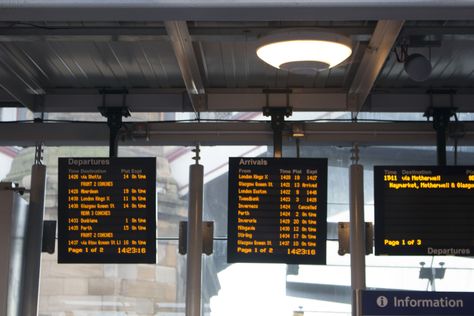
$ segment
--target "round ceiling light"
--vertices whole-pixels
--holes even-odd
[[[263,37],[260,41],[256,52],[259,58],[270,65],[276,68],[299,73],[305,73],[323,70],[334,67],[348,58],[352,52],[350,39],[342,35],[324,32],[314,31],[289,30],[289,31],[276,33]]]

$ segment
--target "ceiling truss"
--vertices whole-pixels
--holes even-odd
[[[355,112],[355,117],[359,111],[360,111],[372,89],[377,78],[382,68],[394,45],[403,26],[404,21],[390,21],[383,20],[378,21],[368,46],[365,51],[356,73],[349,90],[348,95],[348,106],[352,112]]]
[[[101,1],[87,0],[82,1],[72,0],[10,0],[0,4],[0,20],[11,21],[15,20],[22,21],[141,21],[174,20],[196,20],[207,21],[222,20],[241,21],[243,17],[248,21],[329,20],[369,20],[394,19],[421,20],[425,19],[434,20],[472,19],[473,2],[468,0],[448,1],[426,0],[399,1],[395,0],[305,0],[294,2],[283,0],[274,0],[270,1],[260,0],[249,1],[245,0],[228,1],[224,0],[165,0],[161,1],[105,0]]]
[[[194,111],[188,92],[183,89],[168,89],[164,90],[146,89],[133,89],[121,92],[107,92],[91,89],[58,89],[49,91],[46,95],[35,97],[36,105],[32,110],[36,112],[97,112],[97,108],[101,106],[127,106],[132,113],[137,112],[190,112]],[[348,102],[347,94],[343,91],[338,91],[311,89],[296,89],[281,91],[275,91],[259,89],[206,89],[206,110],[210,112],[261,112],[263,107],[268,105],[274,107],[285,107],[289,104],[295,111],[351,111]],[[367,98],[363,106],[363,111],[378,112],[413,112],[424,113],[429,106],[442,107],[449,107],[454,106],[458,112],[472,112],[472,106],[474,102],[474,91],[467,90],[456,93],[450,92],[434,94],[419,90],[402,90],[392,91],[374,91]],[[12,102],[6,102],[3,106],[12,106]]]
[[[165,24],[166,30],[170,38],[171,42],[181,73],[185,86],[193,107],[194,111],[198,113],[205,109],[205,92],[204,81],[200,73],[199,66],[194,50],[191,37],[187,25],[186,21],[166,21]]]
[[[203,122],[189,123],[166,123],[126,122],[120,138],[120,146],[154,146],[171,145],[192,146],[199,143],[204,146],[225,145],[271,145],[274,137],[270,122],[233,122],[207,123]],[[436,146],[436,135],[431,122],[379,123],[336,123],[304,123],[304,137],[300,139],[302,145],[312,145],[351,146],[356,143],[362,146]],[[106,122],[100,123],[40,123],[0,123],[0,146],[34,146],[39,142],[49,146],[108,146],[108,128]],[[463,129],[463,136],[458,139],[458,146],[474,146],[474,123],[462,123]],[[286,122],[287,128],[284,133],[284,145],[295,144],[295,138],[290,136],[291,122]]]

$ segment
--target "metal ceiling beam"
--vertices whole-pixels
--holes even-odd
[[[198,62],[196,57],[186,21],[165,21],[165,28],[170,38],[177,61],[189,96],[195,112],[199,112],[205,110],[205,91],[204,82],[200,72]]]
[[[50,90],[43,96],[41,106],[36,107],[36,111],[53,112],[97,112],[98,106],[127,106],[131,112],[190,112],[194,111],[187,93],[184,89],[171,90],[149,89],[132,89],[127,92],[125,98],[123,94],[102,94],[97,90],[67,89]],[[262,89],[207,89],[207,111],[214,112],[260,112],[264,106],[283,107],[287,106],[287,98],[294,111],[349,111],[347,104],[347,96],[344,91],[324,92],[324,90],[310,89],[296,89],[290,90],[286,93],[269,92]],[[430,94],[418,91],[406,91],[402,90],[393,91],[374,92],[369,95],[363,107],[363,111],[380,112],[393,112],[422,113],[430,106],[448,107],[452,105],[457,108],[458,112],[474,112],[474,91],[459,91],[452,96],[453,104],[449,94]]]
[[[397,93],[391,93],[373,92],[368,97],[363,107],[363,112],[397,112],[404,113],[415,112],[424,113],[428,107],[432,106],[437,107],[455,107],[457,112],[466,112],[470,113],[474,112],[474,94],[464,94],[453,92],[453,94],[448,93],[444,94],[414,93],[405,93],[401,92]]]
[[[122,34],[118,35],[114,35],[115,31],[108,34],[66,35],[38,35],[34,34],[26,35],[1,35],[0,29],[0,42],[37,42],[39,41],[46,42],[121,42],[127,43],[155,41],[168,43],[169,39],[168,35],[143,35],[141,34],[127,35]],[[262,35],[272,31],[269,27],[268,32],[262,31],[252,33],[248,33],[244,30],[226,33],[215,33],[197,32],[191,35],[192,40],[196,42],[219,43],[248,43],[257,42]],[[370,35],[363,34],[357,35],[350,35],[354,41],[368,41]],[[334,31],[338,32],[337,28],[334,29],[328,28],[327,31]]]
[[[382,20],[377,23],[369,44],[366,49],[350,87],[348,94],[348,108],[357,115],[365,102],[367,97],[371,91],[378,76],[397,39],[397,38],[405,21]]]
[[[12,0],[0,2],[0,20],[10,21],[135,21],[192,20],[196,21],[229,20],[261,21],[292,20],[378,20],[382,19],[431,20],[472,20],[473,3],[469,0],[446,1],[432,0],[413,0],[409,1],[389,0],[303,0],[299,1],[275,0],[271,1],[261,0],[162,0],[158,1],[138,0],[104,0],[100,1],[90,0]]]
[[[167,91],[145,90],[131,91],[120,93],[116,93],[100,92],[96,90],[79,90],[73,90],[57,91],[53,93],[46,94],[41,105],[41,111],[48,112],[97,112],[98,107],[105,106],[111,107],[118,106],[127,106],[131,112],[192,112],[193,108],[185,90],[181,90],[171,92]]]
[[[121,24],[109,22],[104,25],[97,25],[97,23],[81,23],[76,25],[69,23],[42,23],[25,25],[21,23],[15,24],[4,22],[0,27],[0,42],[50,41],[121,41],[125,42],[142,41],[169,41],[169,37],[162,23],[145,24],[138,22],[125,26]],[[202,22],[189,27],[189,33],[193,41],[210,42],[243,42],[256,41],[263,35],[279,29],[298,28],[318,28],[343,34],[357,41],[368,41],[374,29],[371,23],[367,24],[363,22],[359,24],[338,24],[334,21],[317,23],[300,21],[291,21],[275,26],[268,22],[241,22],[234,26],[228,24],[230,22],[217,22],[213,24]],[[403,28],[403,36],[425,36],[432,35],[441,36],[446,35],[455,36],[474,35],[474,30],[469,22],[452,22],[446,25],[441,23],[416,21],[416,23],[406,23]]]
[[[173,145],[191,146],[197,143],[207,146],[220,145],[272,145],[273,135],[270,122],[208,123],[139,123],[127,122],[123,131],[120,142],[120,146],[150,146]],[[432,126],[432,122],[405,122],[403,123],[308,123],[304,125],[305,137],[300,140],[302,145],[352,146],[353,142],[363,146],[436,146],[436,134]],[[105,123],[0,123],[0,146],[34,146],[39,140],[47,146],[108,146],[108,127]],[[474,146],[474,123],[463,123],[465,135],[457,141],[459,146]],[[295,143],[286,130],[284,136],[284,145],[291,145]]]
[[[67,23],[58,23],[51,25],[51,23],[25,24],[20,23],[16,24],[4,23],[0,27],[0,42],[9,42],[48,41],[112,41],[116,42],[151,41],[170,41],[164,26],[156,23],[148,26],[140,22],[126,26],[112,23],[102,26],[98,26],[94,23],[82,23],[78,25]],[[218,22],[214,25],[197,25],[188,27],[190,35],[193,41],[208,42],[242,42],[257,41],[263,34],[267,34],[279,28],[289,28],[316,27],[344,34],[358,41],[366,41],[372,33],[374,27],[370,24],[350,25],[339,25],[334,22],[328,25],[297,21],[293,23],[284,23],[276,27],[272,26],[267,22],[241,23],[237,26],[230,26],[226,23]]]
[[[167,34],[163,25],[157,24],[145,26],[142,24],[138,23],[125,26],[118,23],[114,24],[110,23],[105,26],[101,26],[96,23],[84,23],[77,25],[66,23],[59,23],[55,24],[47,23],[31,23],[25,24],[20,22],[18,23],[3,23],[0,27],[0,36],[11,37],[12,40],[31,37],[36,38],[40,36],[45,37],[59,37],[66,36],[70,38],[79,37],[97,37],[110,35],[111,36],[155,36],[161,38],[167,38]]]
[[[97,112],[97,106],[127,106],[131,112],[192,112],[193,108],[188,93],[184,90],[169,90],[139,89],[117,94],[111,93],[102,93],[97,90],[63,89],[49,91],[44,97],[40,109],[45,112]],[[287,93],[265,92],[261,89],[212,89],[206,95],[207,107],[200,111],[213,111],[217,112],[236,111],[255,111],[260,112],[265,105],[275,106],[287,106]],[[336,110],[341,111],[346,110],[346,96],[345,92],[326,93],[309,89],[296,89],[295,92],[290,91],[288,97],[291,105],[295,111],[315,111]]]
[[[262,92],[258,93],[240,93],[236,91],[232,93],[209,92],[207,97],[208,101],[208,111],[226,111],[261,112],[263,107],[267,106],[274,107],[282,107],[291,106],[294,111],[346,111],[346,93],[326,93],[322,92],[316,93],[307,92],[295,93],[291,92],[287,94],[283,93]]]

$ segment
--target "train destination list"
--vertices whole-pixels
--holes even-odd
[[[300,264],[325,264],[326,260],[327,172],[327,159],[309,158],[230,158],[229,163],[228,235],[228,262],[267,262]]]
[[[156,158],[59,158],[58,217],[58,263],[155,263],[156,259],[156,203],[155,199],[156,175]]]
[[[453,255],[470,256],[474,255],[474,213],[472,208],[474,204],[474,166],[375,166],[374,170],[375,220],[375,254],[382,255]]]

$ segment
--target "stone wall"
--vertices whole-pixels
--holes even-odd
[[[178,256],[176,240],[160,240],[157,247],[157,264],[57,264],[57,255],[42,254],[39,314],[43,316],[135,315],[139,316],[164,315],[184,315],[184,299],[183,295],[184,279],[181,274],[185,271],[182,260]],[[164,158],[157,157],[157,171],[158,219],[157,223],[158,237],[178,237],[178,223],[187,216],[186,202],[178,197],[178,188],[171,175],[168,163]],[[107,157],[108,148],[65,148],[61,148],[49,148],[45,150],[43,163],[47,166],[47,186],[45,219],[57,219],[57,157]],[[11,171],[7,177],[9,181],[17,182],[29,188],[31,166],[34,160],[34,148],[26,148],[14,160]],[[154,156],[160,151],[152,148],[120,148],[120,156]]]

